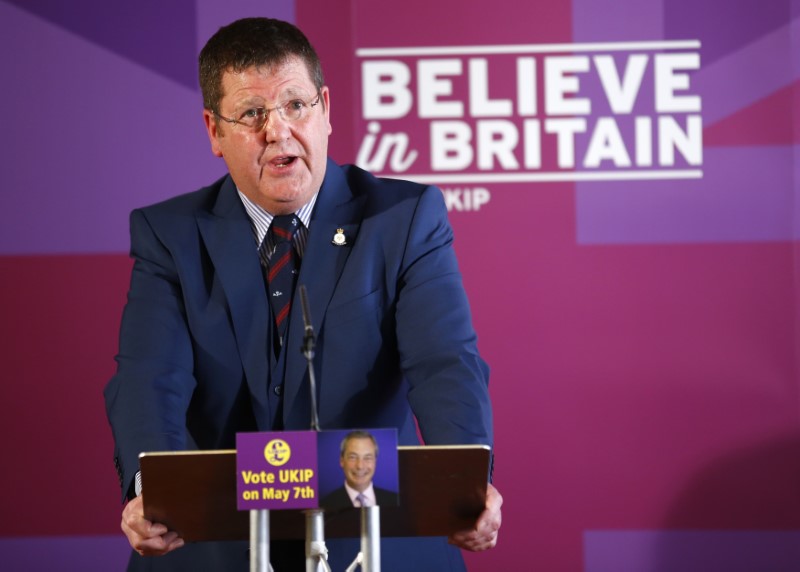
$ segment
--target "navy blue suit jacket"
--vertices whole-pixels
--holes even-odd
[[[306,286],[317,340],[315,363],[320,424],[323,429],[396,427],[400,444],[416,444],[415,415],[424,439],[428,444],[492,443],[492,423],[488,387],[488,368],[478,354],[469,309],[452,246],[453,236],[440,190],[403,181],[379,179],[354,166],[341,167],[329,160],[312,218],[298,282]],[[267,390],[282,392],[282,427],[295,430],[309,428],[310,399],[305,360],[300,351],[304,331],[299,303],[293,305],[285,348],[286,368],[282,379],[275,379],[270,309],[251,225],[230,176],[208,187],[131,213],[131,253],[134,263],[129,294],[122,321],[117,372],[105,389],[106,406],[115,441],[115,459],[124,495],[130,491],[141,451],[235,448],[235,432],[273,429]],[[332,240],[338,229],[343,229],[347,244],[339,247]]]

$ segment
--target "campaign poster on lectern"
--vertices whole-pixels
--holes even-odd
[[[317,433],[309,431],[286,431],[282,432],[237,433],[237,506],[239,510],[275,510],[316,508],[318,503],[317,440]]]
[[[395,429],[349,430],[325,431],[319,433],[318,447],[320,478],[319,482],[320,498],[320,506],[327,510],[341,509],[364,506],[397,506],[399,502],[399,487],[397,441],[397,434]]]
[[[399,502],[399,483],[396,429],[348,429],[321,432],[299,431],[245,433],[237,434],[237,509],[242,510],[274,510],[324,508],[332,510],[378,506],[396,506]]]

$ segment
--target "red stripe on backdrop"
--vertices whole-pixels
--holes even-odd
[[[796,123],[791,120],[794,109],[800,109],[800,79],[748,107],[704,129],[704,143],[710,147],[731,146],[776,145],[788,145],[800,143],[800,130],[796,129]]]
[[[0,421],[0,432],[4,437],[3,466],[0,472],[0,488],[3,492],[3,516],[0,520],[0,536],[47,535],[115,533],[119,531],[119,490],[113,464],[113,445],[104,410],[102,388],[113,373],[119,323],[130,276],[131,263],[126,255],[0,257],[0,336],[4,342],[0,401],[4,406]]]

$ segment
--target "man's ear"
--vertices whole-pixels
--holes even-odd
[[[213,113],[207,109],[203,109],[203,118],[211,146],[211,150],[214,155],[221,158],[223,156],[221,148],[219,144],[218,138],[222,136],[221,130],[217,120]]]
[[[327,130],[329,136],[332,132],[332,126],[330,122],[330,98],[329,89],[327,86],[323,86],[320,92],[323,102],[324,108],[325,120],[327,124]]]

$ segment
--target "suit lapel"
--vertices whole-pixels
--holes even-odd
[[[252,398],[254,412],[260,428],[266,431],[269,427],[269,409],[266,398],[269,354],[266,349],[271,347],[268,309],[264,286],[264,280],[249,219],[239,198],[232,180],[228,177],[222,185],[215,205],[211,212],[202,212],[197,217],[198,227],[224,291],[231,313],[231,318],[239,352]]]
[[[364,206],[363,197],[354,196],[340,167],[329,159],[324,181],[319,194],[310,226],[308,238],[297,285],[306,285],[314,332],[319,333],[330,301],[359,230]],[[284,418],[287,428],[302,428],[310,418],[310,406],[307,389],[303,389],[307,366],[305,358],[299,350],[302,346],[304,327],[299,292],[293,304],[287,345],[284,402]],[[347,245],[336,246],[333,241],[338,229],[343,229]]]

